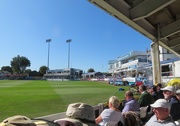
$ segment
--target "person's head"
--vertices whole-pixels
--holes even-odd
[[[156,86],[154,84],[152,87],[151,85],[148,89],[148,91],[151,95],[152,94],[157,92]]]
[[[111,96],[109,99],[109,107],[112,108],[116,108],[117,109],[119,107],[120,103],[119,99],[117,99],[119,98],[115,96]]]
[[[156,89],[159,90],[162,88],[162,84],[160,83],[159,82],[156,86]]]
[[[133,93],[130,91],[126,91],[125,95],[125,99],[128,100],[132,98],[133,98]]]
[[[175,87],[173,86],[165,86],[167,87],[160,89],[163,90],[163,94],[165,99],[168,100],[173,96],[174,96],[175,91]]]
[[[2,122],[1,121],[0,126],[36,126],[36,125],[32,120],[25,116],[20,115],[16,115],[11,117],[10,117],[6,119]]]
[[[145,91],[146,91],[146,86],[144,85],[140,85],[139,88],[139,92],[141,93]]]
[[[86,126],[95,125],[95,115],[94,108],[92,106],[85,103],[71,103],[73,104],[69,104],[67,110],[66,109],[66,114],[67,118],[64,118],[53,121],[59,124],[59,125],[66,126]]]
[[[123,114],[125,126],[140,126],[141,122],[139,117],[138,114],[135,113],[137,112],[129,111],[124,113]]]
[[[176,92],[176,96],[179,101],[180,101],[180,90],[179,88]]]
[[[153,86],[150,86],[147,91],[151,94],[153,93]]]
[[[158,119],[162,120],[166,119],[169,115],[171,106],[169,102],[167,100],[163,99],[158,99],[158,100],[154,102],[155,103],[150,105],[153,109],[153,111],[155,115],[157,118]]]

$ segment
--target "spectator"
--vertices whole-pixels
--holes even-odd
[[[134,97],[132,92],[131,91],[127,91],[125,94],[125,101],[126,99],[125,105],[122,111],[122,113],[124,113],[130,111],[139,111],[140,109],[139,103],[137,101]]]
[[[146,87],[145,85],[140,85],[139,87],[139,91],[141,94],[140,98],[139,98],[138,102],[141,108],[142,107],[147,107],[148,106],[147,112],[148,112],[151,110],[150,105],[150,104],[154,103],[154,100],[151,94],[147,92]],[[145,121],[146,123],[149,118],[147,115],[147,114],[146,112],[146,116],[143,118],[141,118],[141,120],[144,124]]]
[[[158,99],[163,99],[164,97],[162,89],[161,91],[162,86],[161,82],[160,84],[159,82],[156,86],[157,94],[158,95]]]
[[[180,90],[179,88],[176,92],[176,97],[180,102]]]
[[[145,125],[146,126],[176,126],[170,115],[169,115],[171,107],[170,103],[168,102],[164,99],[159,99],[153,104],[151,104],[151,107],[153,107],[153,110],[154,114],[150,119]]]
[[[25,116],[20,115],[16,115],[11,117],[10,117],[6,119],[2,122],[1,121],[0,126],[36,126],[36,124],[29,118]]]
[[[175,93],[175,87],[173,86],[167,86],[164,88],[160,90],[163,90],[163,94],[165,99],[171,104],[171,109],[170,113],[174,121],[178,120],[179,118],[180,120],[180,103],[178,99],[177,99],[175,95],[176,91]]]
[[[68,117],[60,119],[54,121],[54,122],[59,124],[60,126],[99,126],[97,125],[96,125],[95,120],[95,113],[93,107],[85,103],[72,103],[71,105],[70,103],[66,111],[66,116]]]
[[[98,124],[102,126],[106,124],[107,122],[111,121],[119,123],[117,122],[121,121],[124,125],[124,119],[122,115],[122,114],[118,108],[120,104],[120,102],[118,98],[119,97],[113,96],[112,95],[109,99],[109,109],[104,109],[102,113],[95,119],[96,124]]]
[[[148,106],[154,102],[154,100],[152,96],[150,96],[152,95],[148,93],[146,89],[146,86],[144,85],[140,85],[139,87],[139,91],[141,94],[140,99],[139,97],[138,104],[139,102],[140,107],[144,107]]]
[[[148,90],[148,91],[152,96],[155,102],[158,98],[158,94],[157,93],[156,86],[152,85],[154,86],[149,87]]]
[[[141,126],[141,122],[139,117],[136,113],[132,111],[128,111],[128,112],[123,113],[125,126]]]

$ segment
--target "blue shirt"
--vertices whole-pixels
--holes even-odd
[[[122,113],[130,111],[139,111],[140,109],[139,103],[137,102],[138,101],[133,98],[132,98],[128,100],[127,100],[124,107],[122,111]]]

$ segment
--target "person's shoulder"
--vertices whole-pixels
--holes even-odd
[[[113,110],[109,108],[106,109],[104,109],[102,113],[111,112]]]
[[[139,102],[135,99],[131,99],[133,100],[129,101],[128,105],[135,104],[133,103],[137,103]]]
[[[141,94],[141,97],[143,97],[148,94],[145,92]]]
[[[150,96],[152,95],[147,92],[144,92],[141,97],[144,99],[145,99]]]
[[[168,126],[176,126],[176,124],[172,122],[167,123]]]
[[[145,126],[149,126],[149,124],[152,124],[155,120],[154,116],[156,115],[154,115],[146,122]]]
[[[170,116],[165,120],[166,124],[166,125],[171,126],[176,126],[176,125],[171,116]]]
[[[126,104],[129,104],[133,102],[134,100],[135,99],[131,99],[127,101]]]
[[[179,103],[179,101],[176,97],[172,97],[170,101],[170,103],[176,104],[174,103]]]
[[[101,112],[105,112],[109,110],[110,109],[105,109]]]
[[[152,96],[149,92],[145,91],[145,95],[147,95],[150,96],[148,95]]]
[[[146,91],[145,90],[142,94],[142,96],[144,95],[148,95],[150,94]]]
[[[156,115],[154,115],[148,120],[157,120]]]

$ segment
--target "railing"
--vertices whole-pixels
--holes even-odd
[[[162,72],[162,76],[173,76],[173,72],[171,71],[167,71],[169,72]]]

